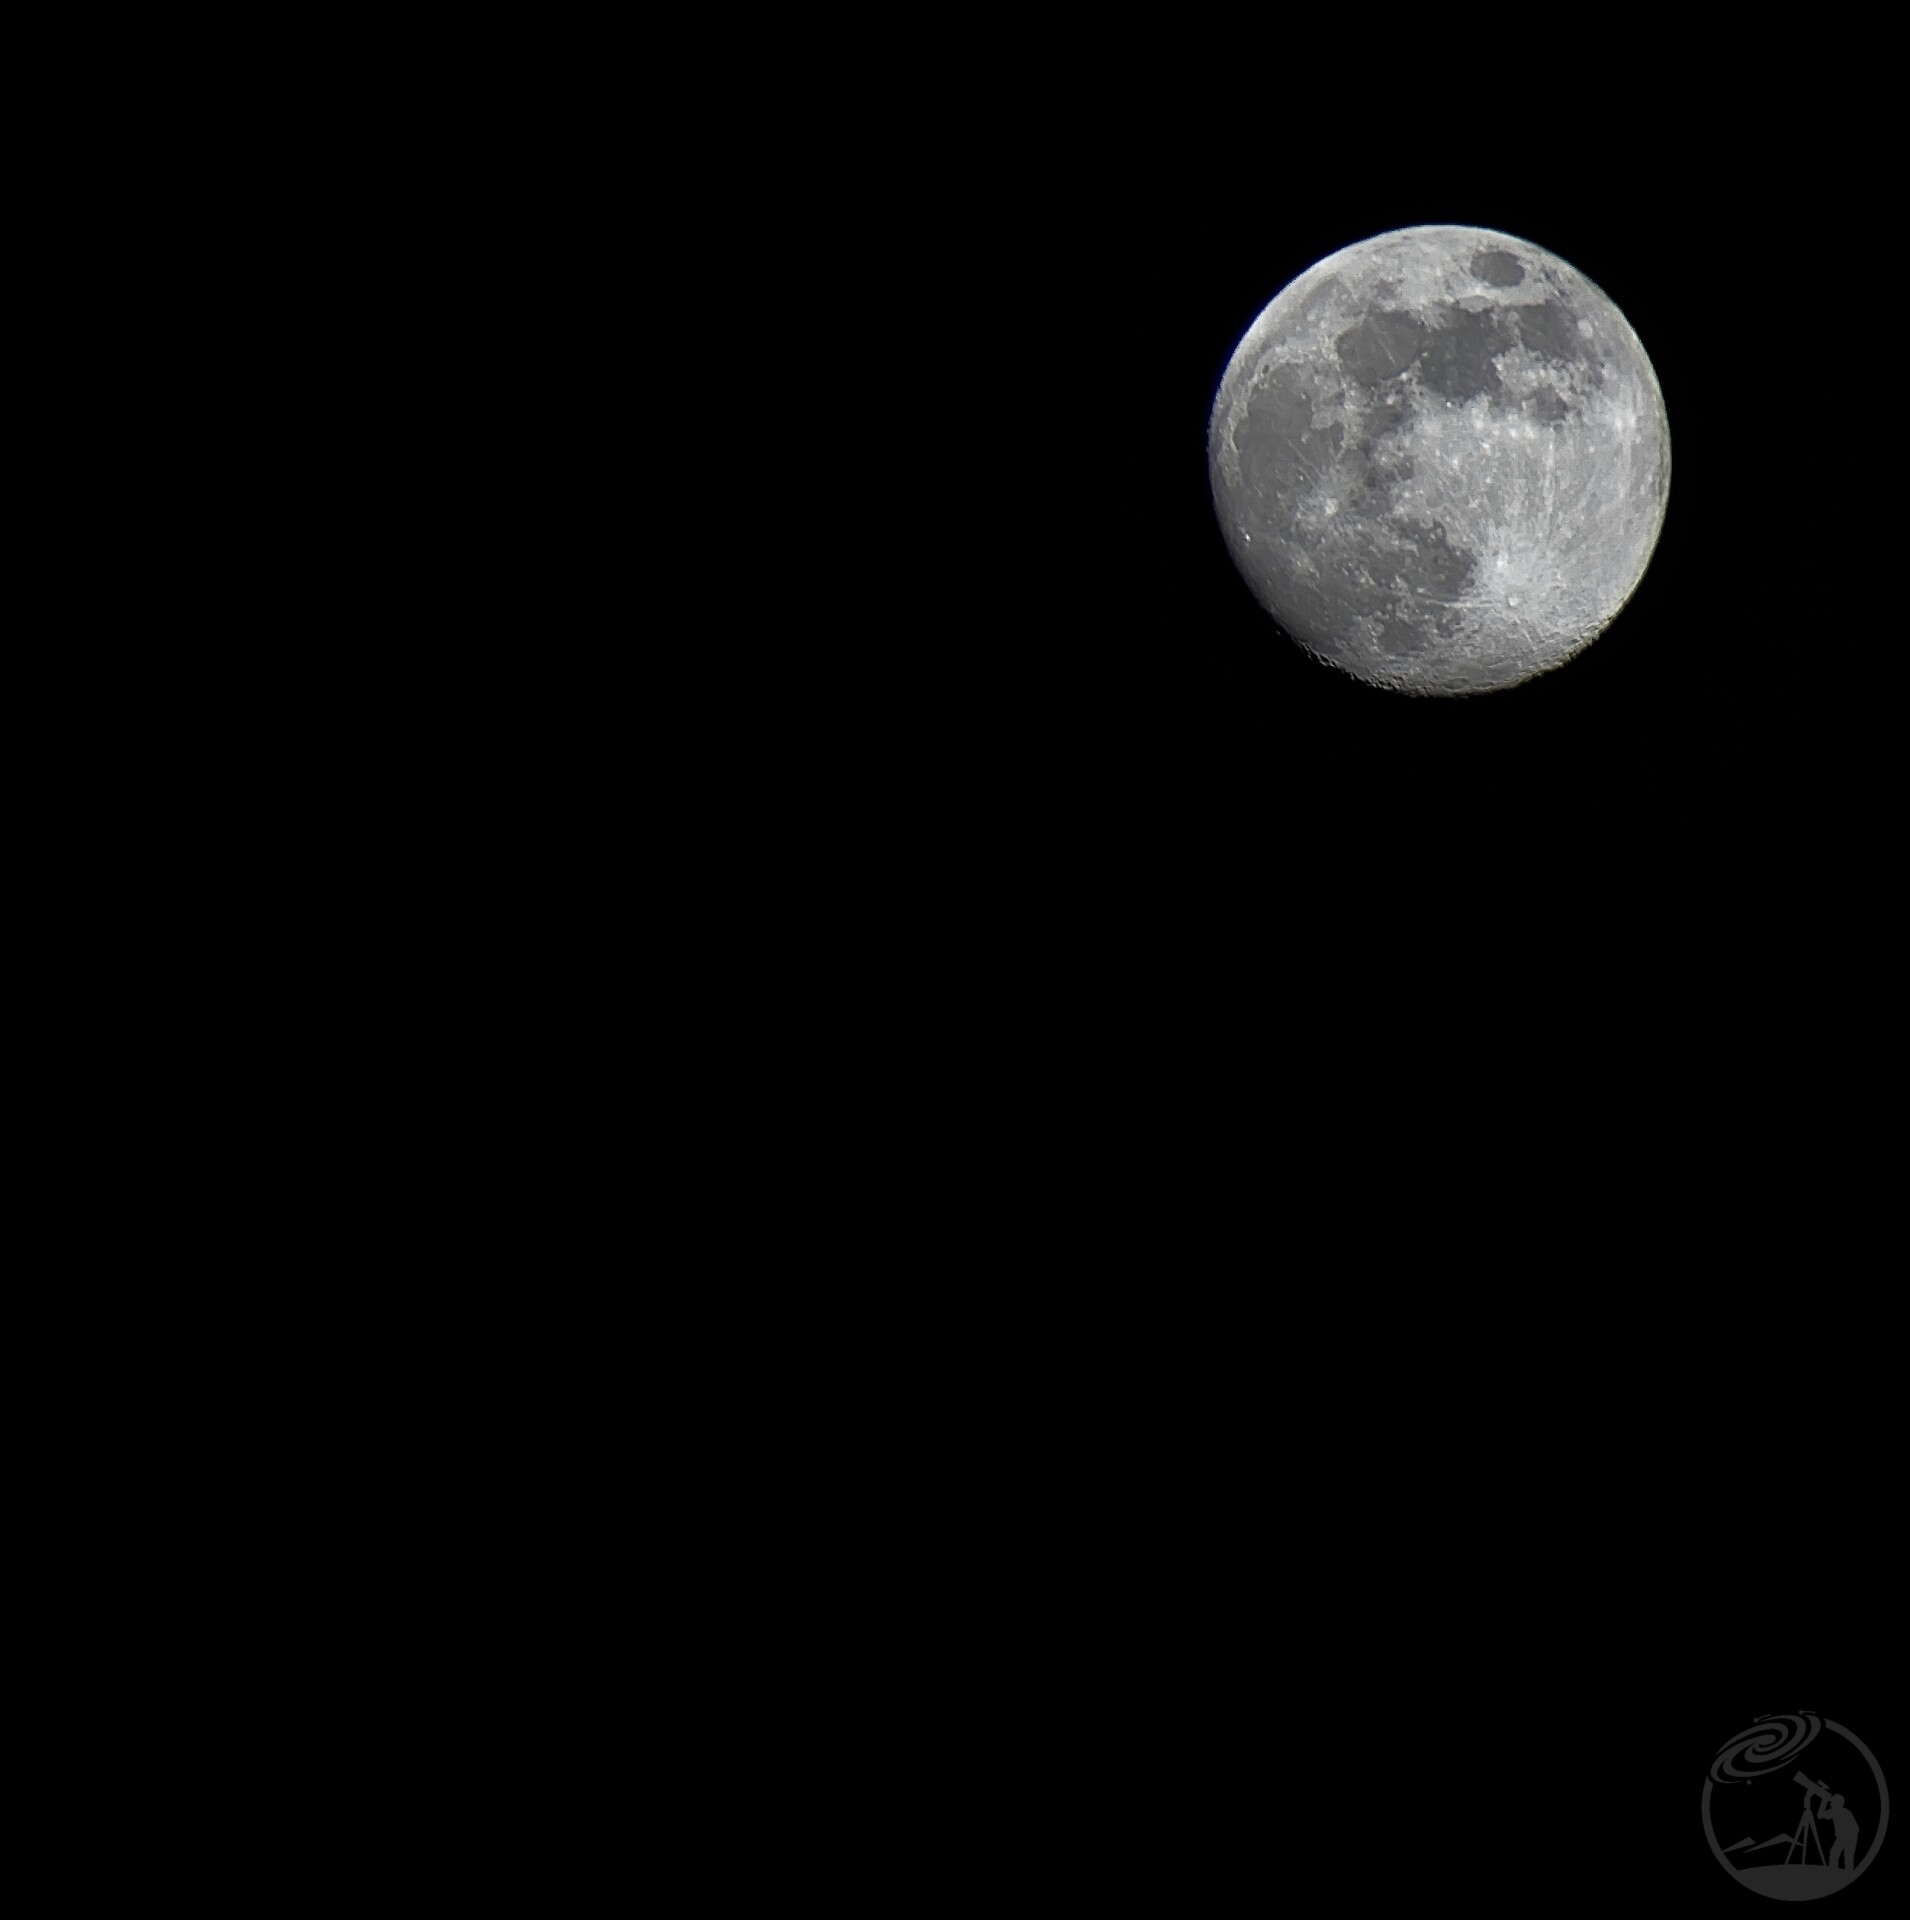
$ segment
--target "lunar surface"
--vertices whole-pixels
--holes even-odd
[[[1309,652],[1365,681],[1415,694],[1464,694],[1511,686],[1564,662],[1608,627],[1643,578],[1663,524],[1671,467],[1669,434],[1660,386],[1641,343],[1609,297],[1559,257],[1502,232],[1430,225],[1381,234],[1324,259],[1282,289],[1244,335],[1221,380],[1209,427],[1209,471],[1217,514],[1234,560],[1262,606]]]

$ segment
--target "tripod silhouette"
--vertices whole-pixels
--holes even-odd
[[[1803,1864],[1808,1864],[1808,1836],[1817,1838],[1821,1864],[1829,1865],[1821,1837],[1817,1835],[1811,1809],[1812,1798],[1824,1798],[1828,1810],[1828,1798],[1816,1789],[1806,1791],[1798,1827],[1786,1852],[1785,1865],[1791,1864],[1793,1850],[1801,1850]]]

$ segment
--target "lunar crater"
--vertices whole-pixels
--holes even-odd
[[[1501,248],[1483,248],[1474,253],[1469,264],[1471,272],[1478,278],[1496,287],[1510,287],[1522,284],[1526,271],[1515,256]]]

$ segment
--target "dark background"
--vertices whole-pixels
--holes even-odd
[[[1623,880],[1658,904],[1832,876],[1860,892],[1877,884],[1905,639],[1879,523],[1885,442],[1907,404],[1864,331],[1883,294],[1867,277],[1882,207],[1853,194],[1819,117],[1766,120],[1744,96],[1707,126],[1689,92],[1679,113],[1636,72],[1581,52],[1550,81],[1458,63],[1447,78],[1425,44],[1320,51],[1330,73],[1372,60],[1386,81],[1308,89],[1250,49],[1214,56],[1189,99],[1165,79],[1134,94],[1134,112],[1084,134],[1050,210],[1066,327],[1029,342],[1057,389],[1028,453],[1054,526],[1060,710],[1088,723],[1152,806],[1274,871],[1320,848],[1378,878],[1402,869],[1519,887],[1562,865]],[[1438,221],[1503,229],[1556,252],[1606,290],[1640,335],[1664,388],[1674,451],[1668,515],[1652,567],[1617,624],[1567,668],[1496,696],[1416,701],[1360,685],[1300,654],[1255,604],[1222,549],[1206,489],[1204,432],[1214,390],[1237,339],[1280,286],[1337,248],[1386,229]]]
[[[1898,324],[1880,272],[1893,230],[1880,117],[1830,48],[1763,47],[1754,66],[1714,49],[1676,69],[1645,30],[1574,19],[1496,49],[1449,25],[1365,15],[1314,24],[1212,21],[990,65],[947,151],[959,208],[931,237],[935,305],[905,317],[912,354],[934,341],[931,426],[958,448],[953,525],[911,524],[870,674],[857,668],[845,709],[885,753],[879,792],[931,777],[963,877],[954,890],[913,817],[884,874],[935,873],[937,939],[952,938],[966,978],[1015,982],[1017,1036],[1090,1030],[1067,1068],[1147,1086],[1233,1061],[1240,1084],[1208,1084],[1188,1104],[1282,1109],[1288,1078],[1347,1086],[1346,1143],[1409,1166],[1483,1083],[1497,1086],[1493,1155],[1563,1086],[1582,1123],[1607,1137],[1673,1123],[1680,1153],[1761,1116],[1732,1164],[1774,1151],[1809,1157],[1876,1060],[1889,986],[1906,621],[1895,585]],[[1651,568],[1621,618],[1577,660],[1520,688],[1466,700],[1414,700],[1359,684],[1304,656],[1257,606],[1226,556],[1207,491],[1205,433],[1215,386],[1242,331],[1295,273],[1363,236],[1429,221],[1502,228],[1557,253],[1607,291],[1639,334],[1665,391],[1674,455],[1667,518]],[[1837,1152],[1839,1177],[1863,1166],[1862,1137]],[[1390,1092],[1383,1112],[1360,1096],[1376,1075]]]

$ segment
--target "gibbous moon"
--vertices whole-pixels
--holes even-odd
[[[1241,339],[1220,382],[1209,426],[1209,471],[1216,511],[1234,561],[1260,603],[1304,649],[1364,681],[1413,694],[1466,694],[1514,685],[1566,661],[1607,627],[1640,583],[1661,532],[1668,494],[1671,445],[1662,394],[1645,349],[1610,298],[1566,262],[1529,243],[1489,229],[1427,225],[1378,235],[1324,258],[1278,293]]]

